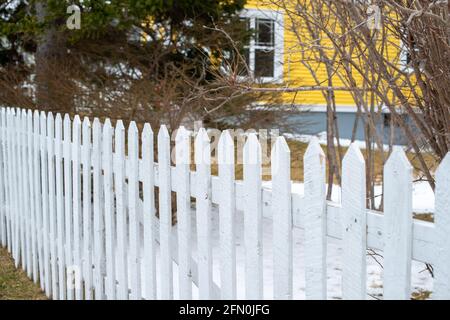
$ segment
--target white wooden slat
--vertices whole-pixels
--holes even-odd
[[[14,201],[13,202],[13,255],[15,262],[15,267],[18,268],[20,261],[20,247],[19,224],[19,198],[18,200],[19,189],[18,180],[19,182],[18,173],[19,170],[18,165],[18,157],[17,153],[18,145],[18,123],[17,119],[16,110],[12,109],[11,121],[12,127],[11,126],[12,135],[11,139],[12,163],[12,183],[11,187],[14,191],[13,196]]]
[[[6,115],[6,127],[7,135],[6,148],[8,167],[7,165],[8,178],[7,176],[8,182],[8,222],[7,227],[9,227],[8,240],[8,248],[9,252],[13,253],[13,236],[14,232],[13,228],[14,226],[13,222],[14,212],[14,198],[13,193],[14,195],[13,183],[12,178],[13,180],[12,169],[12,154],[11,139],[12,133],[11,126],[11,117],[12,117],[10,108],[8,108]]]
[[[179,182],[177,190],[177,225],[178,237],[179,293],[180,299],[192,300],[192,285],[191,266],[190,264],[192,252],[191,247],[191,217],[190,194],[190,159],[191,153],[189,132],[182,126],[177,130],[176,141],[176,152],[175,156],[176,164],[176,178]]]
[[[9,109],[3,109],[3,118],[2,120],[4,128],[4,148],[3,153],[5,161],[4,173],[5,183],[6,187],[11,185],[10,180],[10,161],[9,154],[10,156],[9,147],[10,149],[9,142],[9,121],[10,113]],[[11,239],[12,235],[11,226],[11,206],[12,208],[11,201],[12,203],[11,194],[11,188],[7,187],[5,190],[6,207],[5,216],[6,220],[7,242],[7,248],[10,253],[11,251]]]
[[[171,193],[170,146],[170,137],[166,126],[162,125],[160,128],[158,135],[158,156],[159,178],[159,205],[160,243],[161,265],[161,299],[173,299],[173,270],[172,263],[171,240],[172,218]]]
[[[199,282],[199,298],[204,300],[207,299],[212,299],[213,291],[212,248],[212,233],[211,198],[211,165],[211,161],[210,140],[206,131],[204,128],[200,128],[195,139],[195,157],[196,171],[198,179],[196,186],[196,212],[197,232],[198,254]]]
[[[35,153],[34,156],[34,164],[33,171],[35,175],[34,177],[35,183],[35,206],[36,212],[35,216],[36,226],[36,232],[37,248],[36,252],[38,257],[39,281],[41,289],[44,290],[44,265],[43,242],[42,232],[43,222],[42,207],[43,209],[43,194],[41,180],[41,160],[40,162],[41,154],[40,131],[40,118],[39,113],[36,109],[33,116],[34,142]]]
[[[323,300],[327,299],[327,277],[326,272],[327,240],[326,236],[327,232],[326,226],[327,222],[326,211],[325,177],[326,165],[326,160],[325,155],[315,136],[310,142],[304,156],[304,178],[305,184],[304,199],[305,209],[304,213],[305,225],[304,248],[305,248],[305,293],[306,299]]]
[[[5,163],[3,156],[3,131],[2,118],[2,114],[3,106],[0,109],[0,144],[1,148],[0,153],[0,200],[2,205],[0,208],[0,245],[4,247],[6,244],[6,226],[5,207],[6,203],[5,196],[5,180],[3,177],[3,167]]]
[[[128,127],[128,157],[129,161],[128,172],[128,200],[129,222],[130,252],[130,288],[131,290],[130,299],[134,300],[138,300],[142,299],[141,280],[141,272],[140,267],[141,263],[140,258],[140,246],[141,242],[140,229],[140,223],[138,215],[139,185],[138,176],[139,178],[139,159],[138,130],[135,122],[133,120]]]
[[[220,181],[221,194],[219,201],[219,224],[220,236],[221,266],[220,272],[221,286],[221,299],[228,300],[236,299],[236,228],[235,195],[235,158],[234,141],[228,130],[222,132],[218,145],[218,173]]]
[[[411,267],[412,245],[412,224],[413,220],[412,207],[412,186],[413,170],[402,148],[400,147],[394,147],[393,151],[384,167],[384,250],[383,254],[384,260],[383,281],[384,299],[391,300],[409,300],[411,296]]]
[[[101,153],[102,143],[102,131],[101,124],[98,118],[95,118],[93,124],[93,143],[92,156],[93,178],[93,210],[94,232],[94,264],[95,300],[101,300],[105,299],[105,287],[104,283],[105,265],[105,255],[104,244],[105,240],[103,206],[103,181],[101,171],[102,173],[102,157]]]
[[[29,153],[30,146],[29,139],[29,133],[32,128],[29,121],[28,114],[27,110],[23,109],[22,114],[24,125],[23,129],[24,129],[22,141],[24,146],[23,153],[23,180],[25,200],[24,217],[25,215],[25,233],[27,264],[27,276],[31,279],[33,268],[32,255],[31,246],[32,248],[31,239],[31,205],[32,201],[30,172],[29,163],[30,158]]]
[[[128,237],[127,238],[128,230],[125,197],[125,129],[121,120],[116,123],[115,131],[114,176],[114,185],[116,201],[117,233],[117,269],[118,287],[117,298],[123,300],[128,300],[129,296],[128,274],[127,261]]]
[[[261,175],[261,147],[255,133],[250,133],[244,146],[243,154],[244,160],[244,168],[243,172],[244,180],[243,184],[244,188],[244,232],[245,254],[245,277],[246,299],[250,299],[254,300],[263,298],[263,252],[262,229],[262,198]]]
[[[60,113],[58,113],[55,118],[55,141],[54,145],[55,161],[55,181],[56,203],[57,229],[57,237],[58,267],[58,276],[59,300],[66,300],[66,290],[67,286],[66,279],[65,246],[65,227],[64,204],[64,193],[63,162],[63,135],[62,118]]]
[[[145,298],[148,299],[156,299],[156,263],[155,238],[153,230],[153,223],[155,216],[154,182],[154,169],[153,132],[149,124],[147,122],[144,126],[142,134],[142,156],[143,187],[143,209],[144,231],[144,276]]]
[[[59,298],[58,287],[57,251],[56,214],[56,206],[55,165],[54,152],[55,150],[54,145],[55,141],[54,120],[53,114],[49,111],[47,119],[47,135],[48,167],[48,179],[49,183],[48,187],[49,193],[49,234],[50,258],[50,266],[52,299],[56,300]]]
[[[8,239],[9,230],[8,225],[8,200],[9,202],[8,195],[8,168],[7,170],[8,162],[6,150],[7,133],[6,122],[6,110],[3,106],[0,110],[1,138],[1,143],[2,151],[1,149],[2,161],[2,168],[1,166],[2,174],[2,180],[1,180],[3,191],[3,199],[4,203],[3,210],[3,217],[4,221],[3,224],[2,245],[5,247],[9,246]]]
[[[347,300],[362,299],[366,299],[366,249],[367,243],[366,224],[366,193],[365,170],[365,162],[363,156],[355,143],[352,143],[349,148],[343,160],[342,182],[343,236],[343,260],[342,285],[343,299]]]
[[[73,221],[73,263],[75,287],[75,300],[82,300],[82,264],[81,260],[82,246],[82,240],[81,236],[82,228],[82,216],[81,193],[81,181],[80,164],[81,158],[80,154],[81,138],[81,121],[79,116],[75,115],[72,125],[72,195],[73,205],[72,209]]]
[[[18,182],[18,189],[20,193],[20,198],[18,202],[18,223],[19,231],[20,253],[20,259],[22,270],[26,271],[26,264],[25,241],[25,215],[24,217],[25,209],[26,196],[24,193],[25,188],[23,175],[24,171],[23,150],[24,123],[22,116],[22,110],[18,108],[16,112],[17,126],[17,160],[18,176],[17,174]]]
[[[27,183],[28,189],[28,202],[27,206],[28,210],[28,242],[30,265],[30,272],[29,277],[36,280],[37,272],[37,258],[35,255],[35,236],[34,231],[35,224],[34,217],[35,209],[34,194],[33,165],[33,114],[31,110],[28,110],[26,116],[27,127],[26,138],[27,149],[26,162],[27,169],[26,176]]]
[[[450,272],[449,268],[450,264],[450,188],[450,151],[442,161],[436,173],[435,206],[435,212],[434,216],[435,226],[435,237],[434,241],[435,246],[436,262],[434,266],[434,292],[432,296],[435,299],[450,300]]]
[[[112,168],[112,141],[113,133],[110,120],[106,119],[103,127],[102,138],[102,157],[103,179],[104,201],[105,236],[106,277],[105,282],[105,287],[106,295],[108,300],[116,300],[116,286],[115,263],[115,223],[113,207],[113,191]]]
[[[71,160],[72,154],[72,126],[70,116],[66,113],[64,117],[63,128],[64,139],[63,143],[64,163],[64,195],[65,205],[64,209],[65,221],[65,250],[66,272],[66,276],[67,300],[74,300],[74,277],[73,270],[74,272],[73,263],[73,213],[72,209],[73,207],[72,196],[73,198],[72,189],[72,164]]]
[[[49,199],[48,178],[47,145],[47,118],[45,112],[42,111],[40,115],[40,155],[41,179],[42,201],[42,238],[44,261],[43,259],[44,281],[45,292],[47,296],[51,296],[51,290],[50,259],[49,226]]]
[[[82,173],[82,203],[83,211],[82,226],[83,242],[82,267],[84,283],[84,296],[85,300],[92,300],[93,296],[93,286],[92,249],[93,245],[92,243],[93,239],[92,224],[92,206],[91,171],[91,129],[90,122],[88,117],[84,117],[82,125],[82,144],[81,151]]]
[[[35,159],[37,151],[35,141],[35,126],[34,115],[31,109],[28,113],[28,121],[30,129],[28,140],[30,146],[29,153],[29,161],[30,183],[30,188],[32,196],[30,205],[31,211],[31,246],[33,265],[33,281],[36,283],[39,277],[39,262],[37,240],[37,231],[36,227],[37,223],[37,214],[39,211],[39,207],[37,201],[39,194],[39,190],[36,188],[38,184],[36,180],[37,174],[37,169],[35,166]]]
[[[292,299],[293,285],[293,249],[292,244],[293,240],[292,227],[291,194],[290,165],[290,151],[284,137],[278,137],[272,150],[271,159],[272,191],[273,231],[273,246],[274,276],[274,298],[283,300]]]
[[[0,200],[2,204],[0,208],[0,230],[1,246],[6,247],[6,238],[7,234],[6,225],[6,187],[7,185],[4,176],[4,168],[6,161],[3,155],[4,145],[4,135],[3,118],[4,114],[3,112],[4,108],[2,106],[0,109],[0,148],[1,146],[0,155]]]

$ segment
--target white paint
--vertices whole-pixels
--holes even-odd
[[[197,181],[195,189],[196,197],[196,210],[197,228],[198,250],[199,286],[199,295],[200,299],[212,299],[212,275],[212,255],[211,232],[211,200],[210,181],[211,177],[210,160],[210,142],[206,129],[202,128],[198,132],[195,141],[195,155],[196,173],[199,178]]]
[[[293,283],[292,230],[292,222],[290,172],[290,151],[288,145],[283,137],[278,137],[272,150],[271,159],[271,170],[273,191],[272,192],[273,239],[274,279],[274,298],[283,300],[292,299]]]
[[[367,242],[366,225],[366,193],[365,170],[365,161],[358,147],[352,143],[343,160],[342,181],[342,203],[343,215],[342,219],[343,245],[343,272],[342,279],[343,299],[366,299],[366,248]]]
[[[190,158],[191,154],[190,139],[190,135],[184,127],[180,127],[177,131],[176,140],[175,154],[176,166],[176,178],[179,182],[177,190],[177,223],[178,239],[179,283],[179,293],[180,299],[192,299],[192,276],[190,260],[191,260],[191,226],[190,183]]]
[[[441,163],[436,174],[436,195],[435,228],[436,230],[434,239],[436,248],[435,250],[436,262],[434,266],[435,274],[434,291],[433,298],[450,300],[450,272],[449,268],[450,264],[450,183],[450,153],[448,153]]]
[[[235,216],[235,178],[234,142],[228,130],[224,131],[221,135],[218,146],[219,179],[221,192],[219,200],[220,234],[221,267],[220,271],[221,285],[221,298],[227,300],[236,299],[236,248],[235,227],[236,223]]]
[[[326,159],[323,151],[319,144],[317,139],[312,139],[308,146],[304,156],[304,175],[305,185],[304,200],[305,206],[303,218],[308,228],[305,228],[305,236],[304,240],[305,246],[305,294],[307,299],[319,299],[324,300],[327,296],[327,276],[326,272],[327,242],[326,236],[327,232],[326,202],[325,183]]]
[[[261,174],[261,146],[255,134],[251,133],[248,138],[243,150],[244,158],[244,169],[243,173],[244,177],[243,187],[244,215],[244,231],[246,259],[245,266],[246,299],[250,299],[254,300],[263,298],[263,263],[262,222],[262,197]]]
[[[384,299],[397,300],[401,299],[405,300],[409,300],[411,296],[410,288],[411,280],[412,223],[412,184],[413,170],[404,152],[401,148],[395,147],[384,167],[384,261]]]

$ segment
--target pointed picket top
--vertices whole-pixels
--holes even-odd
[[[128,128],[128,135],[130,136],[137,137],[138,133],[138,129],[135,121],[131,121]]]
[[[403,170],[405,171],[412,170],[412,167],[402,147],[398,146],[394,146],[391,154],[386,162],[384,166],[385,170],[392,170],[397,173],[397,170]]]
[[[21,109],[21,114],[23,118],[24,116],[24,119],[27,115],[27,110],[25,109]]]
[[[435,276],[434,281],[434,287],[433,298],[446,300],[450,299],[450,273],[448,267],[450,263],[450,250],[448,250],[448,245],[450,241],[450,151],[441,162],[436,172],[435,206],[435,210],[434,219],[436,231],[435,235],[436,253],[437,260],[434,265]]]
[[[230,130],[226,130],[221,133],[218,144],[218,161],[219,165],[223,164],[227,164],[231,165],[234,164],[234,141],[229,131]]]
[[[318,138],[315,136],[313,136],[310,141],[304,155],[304,159],[311,157],[315,157],[318,155],[320,159],[321,162],[321,164],[324,159],[325,154],[321,146],[320,146]]]
[[[74,119],[73,120],[73,128],[75,134],[76,132],[79,136],[80,133],[79,133],[81,125],[81,120],[79,116],[80,115],[75,115]],[[78,141],[80,140],[79,138]],[[78,138],[77,136],[76,138]]]
[[[444,181],[447,179],[449,179],[450,173],[450,153],[449,151],[441,162],[436,172],[436,180],[440,180]]]
[[[153,138],[153,134],[154,134],[150,124],[149,123],[145,123],[143,129],[143,130],[142,136],[148,137],[152,136]]]
[[[122,120],[117,120],[115,127],[116,136],[118,134],[120,134],[125,131],[125,128]]]
[[[47,126],[48,136],[52,138],[54,134],[54,118],[52,113],[50,112],[49,111],[47,118]]]
[[[410,299],[411,255],[412,257],[412,226],[413,222],[412,207],[412,183],[413,173],[412,168],[402,148],[396,146],[386,163],[384,169],[384,233],[383,237],[384,241],[384,272],[383,276],[384,280],[384,299],[389,300]]]
[[[254,133],[250,133],[245,144],[243,149],[244,159],[244,164],[252,165],[261,164],[262,155],[261,154],[261,146],[256,134]]]
[[[106,131],[111,131],[112,129],[112,127],[111,122],[109,118],[106,118],[104,122],[103,129],[104,133]]]
[[[57,113],[55,119],[55,123],[62,123],[62,117],[60,113]]]
[[[47,119],[46,114],[44,111],[41,111],[40,114],[40,126],[41,134],[45,134],[46,132]]]
[[[209,137],[205,128],[200,128],[196,136],[194,146],[195,144],[195,156],[194,156],[196,165],[197,164],[209,164],[210,162],[210,141]]]
[[[354,142],[352,143],[351,143],[343,159],[343,163],[350,161],[357,161],[355,162],[361,164],[365,164],[365,162],[364,157],[359,148],[355,142]]]
[[[161,125],[159,130],[157,140],[158,140],[158,144],[170,140],[170,136],[166,125],[162,124],[164,125]]]
[[[186,130],[184,126],[180,126],[178,130],[177,131],[175,139],[176,141],[176,162],[177,166],[180,165],[188,165],[190,162],[190,135],[188,131]]]
[[[290,150],[288,144],[283,136],[279,136],[276,140],[274,145],[272,149],[271,158],[272,177],[280,173],[280,169],[282,170],[288,168],[290,169]]]
[[[69,114],[66,113],[64,116],[63,122],[64,132],[64,140],[70,140],[71,138],[71,120]]]
[[[85,151],[84,152],[88,152],[89,149],[91,144],[91,138],[90,125],[90,121],[88,117],[84,117],[82,124],[82,137],[83,147]],[[88,155],[86,155],[86,153],[82,153],[84,154],[84,156],[88,157]]]

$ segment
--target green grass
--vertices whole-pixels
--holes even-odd
[[[27,277],[26,273],[20,268],[16,269],[12,258],[8,251],[4,248],[0,247],[0,300],[42,300],[47,299],[45,295],[41,290],[40,287]]]

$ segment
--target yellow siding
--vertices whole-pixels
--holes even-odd
[[[310,72],[302,63],[302,55],[298,52],[297,39],[295,33],[291,31],[292,23],[289,18],[288,15],[284,14],[284,56],[283,83],[279,85],[292,87],[301,86],[314,86],[316,83]],[[287,104],[306,105],[325,105],[326,103],[321,91],[310,91],[312,92],[283,93],[282,97],[282,101]],[[336,91],[336,101],[339,106],[351,106],[356,105],[350,92],[342,91]],[[263,0],[248,0],[246,8],[251,9],[263,9],[278,10],[277,6],[266,2]],[[317,75],[321,82],[326,85],[327,76],[325,67],[317,64],[311,63],[317,70]],[[393,57],[393,60],[399,56],[397,46],[391,46],[386,54]],[[333,86],[347,86],[336,76],[333,79]],[[358,84],[362,84],[362,77],[355,72],[355,77]],[[328,47],[332,47],[331,43],[321,42]],[[297,21],[296,23],[302,23]]]

